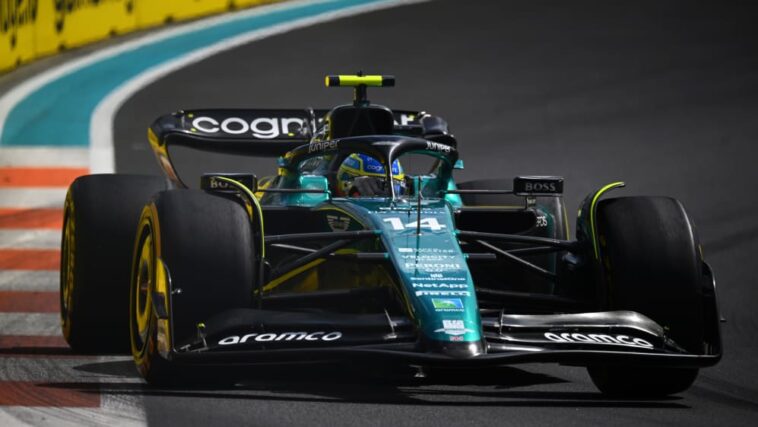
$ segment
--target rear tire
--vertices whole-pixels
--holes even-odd
[[[680,202],[672,198],[656,197],[629,197],[603,200],[598,205],[597,217],[601,257],[605,269],[608,300],[605,305],[608,310],[629,310],[641,313],[655,321],[666,330],[667,336],[688,352],[696,354],[703,354],[704,324],[702,286],[702,262],[693,226]],[[698,375],[698,369],[659,368],[609,365],[588,367],[592,380],[601,391],[608,394],[652,397],[673,394],[688,389]]]
[[[139,372],[152,385],[183,385],[207,382],[208,377],[198,370],[185,370],[169,360],[168,353],[173,349],[195,342],[197,337],[197,325],[215,314],[228,309],[252,307],[253,283],[256,272],[255,258],[256,250],[248,214],[239,202],[226,197],[195,190],[174,190],[159,193],[152,202],[143,209],[134,252],[130,306],[130,322],[132,353]],[[169,319],[158,319],[153,299],[157,294],[163,298]],[[162,278],[159,270],[165,264],[167,276]]]
[[[69,187],[64,208],[64,223],[61,243],[60,294],[62,330],[63,336],[74,351],[84,353],[127,353],[129,347],[128,306],[130,271],[134,234],[142,207],[154,193],[165,189],[165,180],[157,176],[121,175],[90,175],[78,178]]]

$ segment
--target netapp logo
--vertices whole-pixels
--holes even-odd
[[[643,339],[621,335],[592,334],[566,333],[557,334],[553,333],[545,333],[544,337],[553,342],[568,343],[595,344],[620,345],[645,348],[653,348],[653,344]]]
[[[260,334],[254,333],[241,336],[230,336],[223,339],[218,342],[219,345],[232,345],[245,343],[249,341],[262,342],[291,341],[334,341],[342,338],[342,332],[334,331],[336,332],[314,332],[310,333],[306,332],[300,332],[268,333]]]
[[[221,132],[232,135],[240,135],[250,133],[256,138],[265,139],[273,139],[278,137],[283,133],[289,136],[299,135],[305,123],[303,119],[295,117],[285,118],[262,117],[256,118],[249,122],[239,117],[232,117],[226,118],[220,122],[213,118],[205,116],[195,118],[192,122],[192,127],[202,132],[212,134]]]
[[[524,185],[524,191],[529,192],[557,192],[557,188],[555,182],[526,182]]]

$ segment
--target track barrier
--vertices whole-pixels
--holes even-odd
[[[168,23],[189,20],[213,14],[275,2],[280,0],[0,0],[0,73],[8,72],[20,65],[41,57],[52,55],[62,51],[138,30],[159,26]]]

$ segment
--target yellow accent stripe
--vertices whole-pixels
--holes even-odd
[[[151,144],[155,146],[160,146],[160,142],[158,138],[152,129],[153,128],[148,128],[148,139]]]
[[[258,199],[256,198],[254,193],[242,183],[238,181],[226,177],[218,176],[215,178],[225,182],[226,182],[234,186],[246,194],[254,205],[256,210],[259,222],[261,237],[260,247],[261,253],[261,257],[265,258],[264,218],[263,217],[262,208]]]
[[[599,259],[599,245],[597,233],[596,228],[596,205],[601,196],[608,191],[616,188],[625,186],[625,182],[614,182],[603,187],[595,193],[590,206],[590,225],[595,259]]]
[[[305,271],[313,268],[319,265],[325,261],[325,258],[320,258],[293,270],[273,280],[267,284],[263,288],[263,292],[270,291],[291,278]]]
[[[570,226],[566,208],[565,209],[565,205],[563,208],[563,212],[562,213],[565,227],[566,237],[568,239],[570,239],[571,234],[570,233]]]
[[[273,179],[268,179],[261,184],[261,182],[259,182],[257,190],[263,190],[267,189],[272,185],[273,181]],[[265,195],[265,192],[261,191],[255,192],[255,196],[259,199]]]

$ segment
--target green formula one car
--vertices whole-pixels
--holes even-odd
[[[491,367],[517,363],[548,362],[587,367],[594,383],[607,394],[656,396],[679,392],[691,386],[700,368],[718,363],[722,353],[713,273],[704,259],[694,226],[678,200],[662,197],[603,198],[624,183],[612,183],[589,195],[580,206],[575,240],[570,239],[560,177],[538,176],[456,183],[452,172],[462,166],[455,139],[442,118],[414,111],[394,111],[366,100],[366,87],[394,85],[394,77],[357,75],[327,76],[327,86],[354,87],[354,102],[327,110],[186,110],[159,118],[149,129],[149,141],[166,176],[94,175],[76,179],[66,199],[61,268],[61,312],[64,337],[75,351],[114,352],[130,349],[139,371],[151,385],[189,381],[202,367],[347,359],[379,364],[397,362],[420,367]],[[244,155],[278,157],[278,175],[258,179],[254,174],[204,173],[199,189],[187,189],[168,152],[176,146]]]

